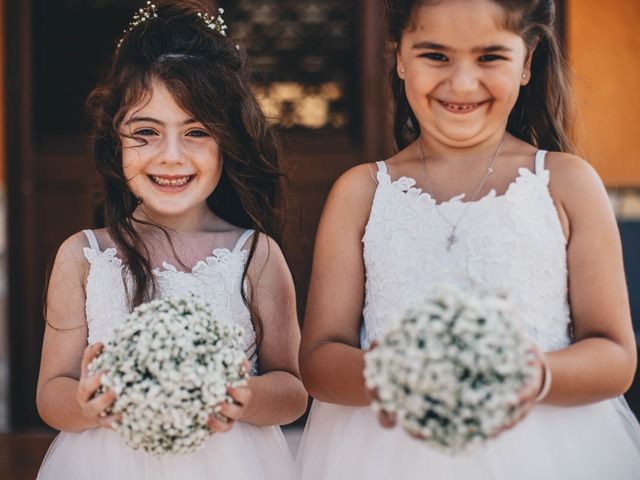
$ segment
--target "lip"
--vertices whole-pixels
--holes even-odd
[[[478,102],[451,102],[439,99],[435,99],[438,104],[447,111],[459,115],[464,114],[468,114],[476,111],[484,105],[490,101],[486,100]]]
[[[177,175],[162,175],[148,174],[147,177],[152,185],[157,189],[164,192],[175,193],[180,192],[186,189],[196,176],[195,174]]]

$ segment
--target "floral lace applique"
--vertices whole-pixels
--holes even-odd
[[[435,209],[441,208],[444,215],[454,218],[467,207],[463,194],[437,205],[429,194],[415,187],[415,179],[403,177],[393,181],[386,172],[378,171],[378,183],[363,240],[366,271],[364,321],[361,333],[361,346],[366,348],[384,332],[391,319],[416,301],[432,286],[444,283],[502,292],[508,295],[517,306],[526,329],[544,350],[556,350],[570,343],[566,251],[566,243],[554,204],[548,190],[549,170],[543,170],[537,173],[522,167],[517,177],[502,195],[496,195],[495,189],[469,205],[467,213],[458,226],[458,241],[448,252],[446,239],[452,230]]]
[[[162,269],[157,268],[152,271],[156,275],[161,295],[166,296],[195,294],[205,299],[212,307],[216,316],[222,320],[239,324],[246,331],[242,342],[249,358],[255,353],[255,333],[249,312],[241,297],[239,287],[244,267],[248,257],[248,250],[240,250],[236,252],[223,248],[214,250],[212,255],[197,263],[190,272],[179,271],[175,266],[167,262],[163,262]],[[91,264],[86,287],[86,312],[89,334],[88,339],[89,343],[110,341],[115,327],[125,320],[129,313],[122,272],[122,260],[118,257],[116,248],[107,248],[102,252],[85,246],[84,255]],[[253,370],[255,374],[257,365],[254,360]]]

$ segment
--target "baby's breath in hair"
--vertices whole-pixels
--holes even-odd
[[[226,32],[228,28],[223,19],[222,14],[224,13],[224,9],[220,8],[218,10],[219,13],[217,17],[211,16],[207,13],[197,12],[198,17],[202,19],[208,28],[218,32],[223,36],[227,36]]]
[[[150,0],[146,2],[146,7],[141,8],[136,12],[134,13],[132,21],[129,23],[129,27],[123,31],[124,35],[118,42],[118,48],[122,44],[127,33],[134,29],[137,25],[150,19],[158,17],[157,12],[157,7]]]

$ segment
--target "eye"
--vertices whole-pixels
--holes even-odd
[[[208,137],[210,136],[209,132],[203,129],[193,129],[195,130],[190,130],[186,135],[197,138]]]
[[[506,58],[502,56],[493,54],[488,54],[480,57],[479,56],[479,60],[482,62],[493,62],[501,60],[506,60]]]
[[[435,52],[430,52],[428,53],[422,54],[421,53],[420,58],[424,58],[437,62],[444,62],[448,61],[448,59],[444,54]]]
[[[149,136],[157,135],[157,133],[155,130],[148,128],[141,128],[143,129],[136,130],[133,134],[134,136],[138,136],[142,137]]]

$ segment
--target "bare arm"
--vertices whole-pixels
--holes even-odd
[[[235,389],[241,398],[246,399],[246,408],[240,409],[228,405],[222,405],[222,414],[256,425],[279,425],[293,422],[304,413],[307,403],[307,393],[300,379],[297,357],[300,340],[300,332],[297,318],[294,285],[288,267],[280,249],[274,241],[261,234],[248,274],[257,308],[263,324],[263,339],[258,351],[259,376],[250,377],[247,389]]]
[[[84,286],[88,268],[83,255],[83,247],[87,244],[81,232],[69,238],[61,246],[56,257],[49,282],[45,315],[47,320],[44,337],[36,400],[38,410],[41,417],[47,424],[56,429],[76,432],[107,425],[107,420],[99,418],[99,413],[113,401],[114,397],[109,393],[92,400],[90,398],[99,385],[99,375],[88,377],[85,367],[98,350],[98,346],[85,350],[87,346],[87,327],[84,307],[85,303]],[[83,382],[78,384],[82,374]]]
[[[337,181],[328,197],[318,230],[300,354],[300,364],[303,381],[311,395],[319,400],[346,405],[368,405],[371,400],[363,379],[364,360],[359,338],[364,298],[365,271],[364,267],[362,239],[369,216],[375,185],[368,165],[361,165],[348,171]]]
[[[569,155],[551,154],[548,163],[551,173],[551,192],[559,207],[565,230],[569,235],[568,251],[569,285],[569,296],[575,343],[567,348],[546,355],[552,372],[553,383],[546,402],[561,405],[580,405],[616,396],[625,392],[632,382],[636,366],[636,349],[631,321],[618,227],[604,187],[594,170],[585,162]]]

